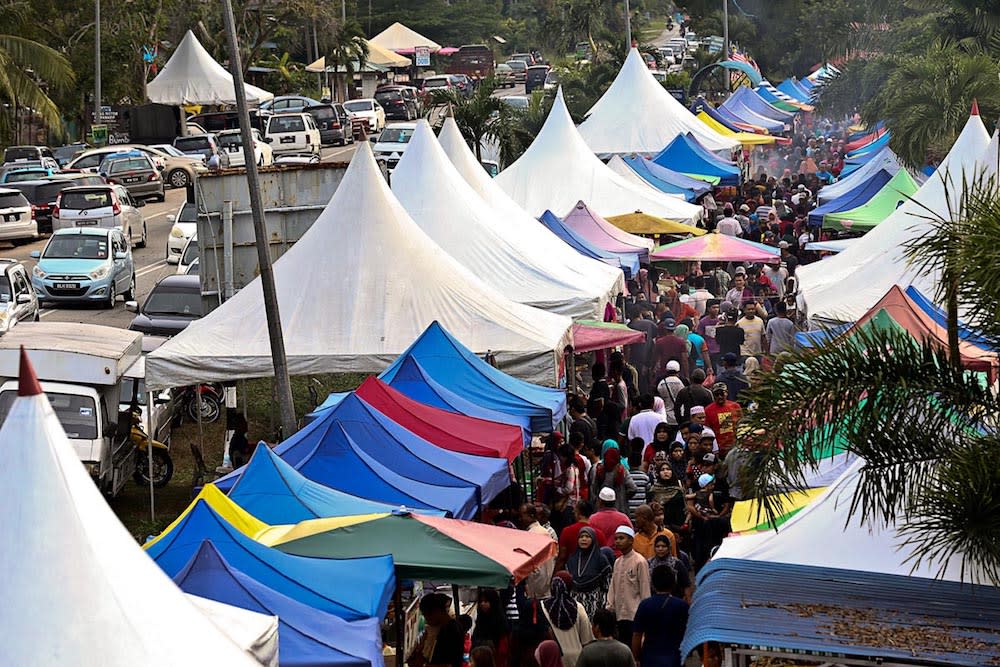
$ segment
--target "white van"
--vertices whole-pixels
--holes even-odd
[[[274,115],[269,118],[265,135],[264,141],[270,145],[275,155],[286,153],[305,153],[320,154],[321,139],[319,130],[312,116],[307,113],[287,113]]]
[[[104,185],[102,186],[86,186],[66,188],[59,194],[52,216],[52,224],[53,232],[62,229],[78,227],[86,227],[115,228],[121,230],[135,247],[146,248],[147,236],[146,222],[139,208],[145,206],[145,202],[135,200],[122,185]]]

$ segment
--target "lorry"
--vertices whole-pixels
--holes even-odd
[[[447,74],[464,74],[475,81],[493,76],[495,64],[494,57],[491,49],[485,43],[475,45],[463,45],[452,55],[446,70]]]
[[[5,419],[17,395],[20,349],[25,349],[43,389],[78,456],[100,490],[111,497],[120,493],[126,482],[136,474],[138,449],[132,438],[132,418],[128,411],[120,412],[119,407],[123,381],[129,371],[142,357],[142,333],[98,325],[55,322],[26,322],[0,337],[0,424]]]

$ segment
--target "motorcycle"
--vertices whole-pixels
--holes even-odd
[[[222,413],[224,391],[222,386],[214,383],[203,383],[198,385],[191,385],[181,389],[180,400],[182,408],[181,414],[194,422],[198,422],[198,394],[201,394],[201,422],[210,423],[217,421]]]
[[[173,463],[169,453],[169,445],[149,438],[141,424],[141,411],[131,411],[132,423],[130,434],[130,438],[137,451],[135,469],[133,473],[133,478],[138,485],[149,486],[150,465],[147,447],[152,443],[152,475],[154,488],[162,488],[168,484],[173,474]]]

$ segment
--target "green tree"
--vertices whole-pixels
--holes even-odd
[[[535,90],[531,95],[528,107],[522,110],[503,104],[499,115],[493,122],[492,131],[498,142],[500,151],[500,162],[502,168],[511,164],[527,150],[542,128],[554,101],[554,95]]]
[[[335,67],[337,74],[334,80],[334,94],[336,98],[341,71],[344,73],[345,87],[343,99],[349,99],[352,95],[355,64],[360,69],[366,64],[369,52],[368,46],[362,27],[357,21],[351,19],[340,25],[332,37],[328,59],[328,65]]]
[[[472,148],[478,160],[482,159],[481,151],[482,141],[487,138],[497,137],[497,130],[494,126],[494,122],[504,105],[500,99],[492,96],[497,87],[495,79],[490,77],[480,81],[470,97],[466,97],[456,88],[436,90],[432,92],[432,105],[426,112],[428,116],[434,113],[435,107],[446,106],[449,114],[453,116],[458,127]]]

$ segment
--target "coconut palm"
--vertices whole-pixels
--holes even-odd
[[[497,86],[494,78],[488,77],[478,83],[471,96],[467,97],[457,88],[450,88],[431,91],[431,103],[425,113],[429,117],[433,117],[437,107],[446,106],[466,140],[472,148],[478,160],[482,160],[481,149],[483,139],[496,137],[496,130],[493,126],[504,106],[501,99],[492,96]]]
[[[359,70],[364,68],[369,54],[369,50],[364,31],[359,23],[353,19],[349,19],[338,26],[331,38],[329,62],[335,69],[334,91],[335,97],[340,74],[344,74],[345,79],[344,99],[348,99],[351,95],[353,87],[353,78],[356,65]]]
[[[5,108],[18,107],[27,108],[38,114],[49,127],[55,129],[63,127],[59,110],[47,93],[48,87],[66,89],[74,82],[74,75],[68,60],[56,50],[35,41],[13,34],[23,22],[23,17],[19,11],[20,4],[8,1],[0,3],[0,19],[11,33],[0,34],[0,98],[9,105]],[[13,119],[6,112],[0,115],[0,131],[8,135]]]
[[[772,520],[777,514],[782,491],[804,491],[806,474],[817,466],[833,428],[865,464],[849,511],[874,524],[893,520],[913,550],[910,565],[926,564],[943,569],[952,558],[960,559],[964,578],[976,579],[969,572],[984,572],[989,584],[1000,585],[1000,437],[996,430],[1000,400],[980,378],[961,367],[957,351],[957,305],[961,301],[965,323],[996,348],[1000,345],[1000,249],[995,241],[1000,233],[1000,191],[995,180],[980,177],[961,186],[962,194],[949,206],[955,212],[932,221],[935,231],[912,243],[908,252],[922,270],[940,272],[942,289],[937,297],[949,302],[950,344],[946,347],[931,341],[918,342],[903,331],[861,331],[816,349],[785,355],[775,369],[763,375],[751,398],[757,404],[744,423],[747,447],[753,451],[742,473],[747,489],[762,500],[764,511]]]

